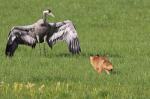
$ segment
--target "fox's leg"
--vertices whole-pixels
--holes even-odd
[[[105,72],[109,75],[110,74],[108,70],[105,69]]]
[[[97,70],[100,75],[101,73],[103,70],[103,69],[99,67],[99,69]]]

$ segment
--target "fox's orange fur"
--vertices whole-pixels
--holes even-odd
[[[111,73],[109,73],[113,68],[112,63],[105,57],[100,56],[96,55],[98,56],[90,56],[90,62],[95,70],[100,74],[104,69],[106,73],[109,74]]]

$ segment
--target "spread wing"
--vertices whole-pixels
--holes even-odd
[[[73,54],[77,54],[81,52],[80,44],[79,41],[78,37],[77,32],[75,29],[75,28],[72,22],[68,20],[67,21],[61,22],[59,22],[54,25],[53,26],[57,27],[54,29],[57,29],[57,31],[53,33],[53,35],[49,38],[48,43],[51,48],[54,44],[56,44],[57,41],[65,41],[67,43],[69,51]]]
[[[32,37],[29,35],[28,34],[29,31],[25,30],[15,29],[14,28],[12,29],[11,30],[8,36],[8,39],[5,52],[6,56],[13,56],[13,55],[19,44],[24,44],[30,46],[35,47],[36,43],[36,39]]]

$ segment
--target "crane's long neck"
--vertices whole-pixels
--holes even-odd
[[[47,21],[47,16],[44,12],[43,14],[43,22],[46,23]]]

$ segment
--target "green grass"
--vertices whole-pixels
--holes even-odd
[[[5,81],[0,88],[0,99],[26,99],[30,98],[35,99],[67,99],[101,99],[105,98],[110,99],[146,99],[150,98],[150,69],[149,65],[150,59],[150,22],[150,0],[60,0],[34,0],[36,1],[28,0],[21,1],[17,0],[0,0],[0,63],[0,81]],[[4,53],[7,40],[7,35],[12,26],[31,24],[40,18],[42,10],[47,8],[51,8],[56,18],[49,18],[50,22],[62,21],[68,19],[72,20],[76,26],[78,33],[82,50],[81,55],[71,55],[68,51],[66,44],[62,42],[57,44],[52,50],[47,46],[46,46],[49,55],[45,56],[40,54],[38,45],[34,50],[26,46],[19,46],[13,58],[6,58]],[[106,55],[112,62],[114,67],[114,71],[110,76],[103,72],[100,76],[96,73],[90,64],[89,57],[92,54]],[[35,84],[33,95],[29,95],[32,93],[24,87],[20,92],[14,92],[13,86],[15,82],[21,83],[25,85],[30,82]],[[38,89],[43,83],[45,86],[44,93],[39,93]]]

